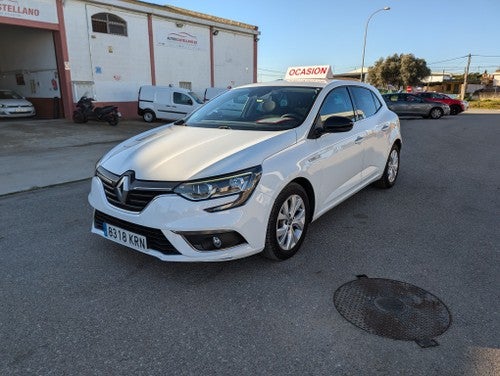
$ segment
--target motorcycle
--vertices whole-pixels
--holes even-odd
[[[95,100],[84,95],[81,97],[76,106],[78,108],[73,113],[73,121],[76,123],[85,123],[89,120],[105,121],[114,126],[117,125],[121,116],[120,112],[118,112],[118,107],[114,106],[94,107],[93,103],[91,103]]]

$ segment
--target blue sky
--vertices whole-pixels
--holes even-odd
[[[161,4],[167,4],[238,21],[258,26],[261,33],[258,52],[258,81],[280,78],[288,66],[330,64],[336,74],[361,67],[361,63],[364,31],[367,19],[375,10],[388,6],[392,10],[376,13],[369,23],[365,61],[365,66],[369,66],[381,57],[386,57],[395,53],[413,53],[416,57],[425,59],[432,71],[463,73],[467,62],[466,54],[479,55],[472,56],[471,71],[490,72],[500,69],[500,0],[308,0],[304,1],[268,0],[236,1],[220,0],[170,0],[166,2],[147,0]]]

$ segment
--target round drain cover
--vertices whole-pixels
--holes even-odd
[[[422,289],[407,283],[393,280],[363,277],[343,285],[334,293],[334,303],[336,308],[343,317],[356,326],[373,334],[399,340],[420,341],[429,340],[445,332],[451,324],[451,318],[449,310],[437,297]]]

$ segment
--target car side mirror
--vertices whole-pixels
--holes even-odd
[[[187,105],[193,105],[193,103],[192,99],[188,99],[187,103],[189,104]]]
[[[341,116],[330,116],[324,121],[323,126],[323,133],[334,133],[347,132],[352,129],[354,125],[353,121],[349,118]]]

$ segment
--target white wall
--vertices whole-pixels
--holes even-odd
[[[69,55],[74,96],[75,101],[87,90],[91,87],[91,94],[99,101],[137,101],[138,88],[142,85],[151,83],[151,76],[147,20],[147,15],[129,12],[109,7],[101,7],[74,1],[65,3],[65,22],[67,30]],[[91,15],[104,12],[113,14],[125,20],[127,24],[127,36],[92,32]]]
[[[69,57],[71,76],[72,81],[93,81],[92,69],[89,45],[90,32],[91,28],[86,15],[86,6],[83,2],[71,0],[66,0],[64,4],[64,13],[66,34]]]
[[[0,51],[9,51],[0,55],[0,87],[14,90],[20,94],[27,97],[42,98],[51,98],[60,95],[53,36],[51,31],[39,30],[8,25],[0,25]],[[25,85],[18,85],[16,79],[16,74],[22,74]],[[52,80],[56,80],[54,87]]]
[[[215,87],[239,86],[253,82],[253,50],[254,42],[253,36],[241,34],[233,32],[228,32],[221,30],[214,38],[215,81]]]
[[[202,92],[206,87],[210,87],[210,43],[209,36],[210,31],[209,27],[196,26],[187,24],[182,27],[177,27],[175,22],[155,17],[153,20],[153,39],[155,59],[156,81],[157,85],[170,85],[179,86],[179,82],[191,82],[193,91],[198,92]]]
[[[64,5],[65,23],[67,35],[73,94],[75,102],[86,90],[99,101],[136,101],[139,86],[151,84],[151,69],[149,48],[148,21],[146,14],[107,6],[100,6],[76,0],[66,0]],[[193,91],[201,93],[210,85],[210,27],[182,22],[182,28],[173,21],[154,15],[152,21],[156,84],[161,85],[173,84],[178,87],[180,82],[189,82]],[[253,81],[253,35],[219,30],[218,35],[213,36],[215,68],[215,87],[222,87],[242,85]],[[127,21],[128,36],[123,36],[92,32],[91,15],[102,12],[111,13]]]

